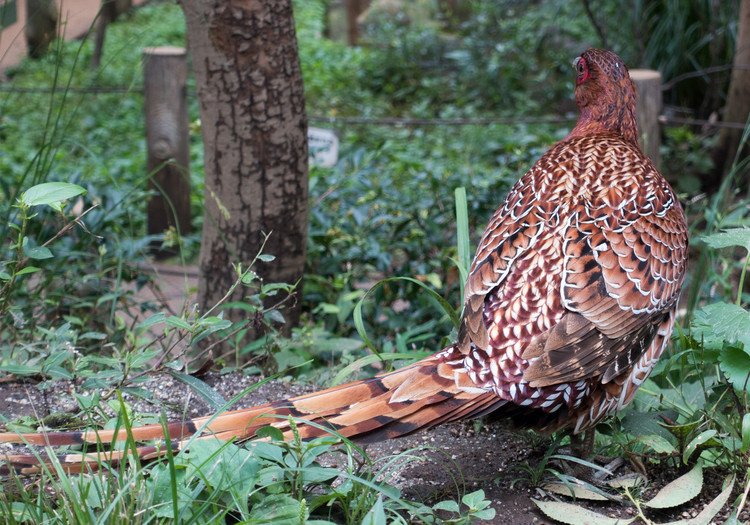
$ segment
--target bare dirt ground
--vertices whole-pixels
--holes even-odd
[[[543,516],[531,499],[551,500],[552,496],[523,482],[512,483],[524,475],[516,467],[525,463],[535,465],[546,451],[546,442],[526,432],[512,429],[504,421],[481,424],[470,422],[447,425],[400,439],[370,445],[365,449],[372,459],[382,458],[411,449],[422,459],[410,462],[395,474],[391,481],[401,488],[405,497],[430,504],[482,488],[498,513],[492,523],[519,525],[539,525],[556,523]],[[59,381],[50,390],[42,391],[31,383],[0,383],[0,414],[11,419],[24,415],[39,417],[64,412],[75,412],[76,406],[71,395],[73,384]],[[152,400],[129,399],[137,412],[158,414],[162,406],[173,419],[210,414],[210,407],[184,384],[170,376],[161,374],[150,378],[145,387],[153,396]],[[702,495],[686,505],[650,515],[657,524],[695,516],[720,490],[723,476],[708,471]],[[313,390],[312,386],[274,380],[249,393],[237,404],[237,408],[245,407],[295,396]],[[210,374],[203,379],[226,399],[230,399],[258,380],[234,372],[227,375]],[[673,470],[653,468],[649,475],[648,496],[681,474]],[[601,504],[586,503],[587,507],[611,517],[626,519],[632,518],[632,508],[611,503]],[[725,523],[728,508],[710,523]],[[0,449],[0,454],[12,448],[7,445]]]

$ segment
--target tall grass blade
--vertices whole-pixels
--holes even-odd
[[[463,302],[464,294],[464,288],[471,262],[470,239],[466,191],[464,187],[455,188],[455,201],[457,242],[458,268],[460,276],[460,301]]]

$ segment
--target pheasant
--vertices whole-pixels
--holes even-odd
[[[575,60],[575,98],[581,114],[571,133],[545,153],[513,187],[491,219],[480,241],[465,287],[464,311],[457,341],[434,355],[398,370],[318,392],[260,406],[192,420],[133,428],[131,434],[138,442],[169,439],[174,450],[184,448],[194,434],[225,440],[249,440],[260,427],[271,424],[290,434],[289,416],[298,419],[297,428],[304,439],[332,432],[364,442],[398,437],[443,423],[495,413],[543,431],[569,429],[577,435],[629,403],[665,349],[674,324],[679,293],[685,276],[688,244],[686,218],[673,190],[638,146],[635,112],[636,92],[624,62],[611,51],[588,49]],[[91,431],[0,435],[0,441],[52,446],[89,443],[106,443],[127,438],[125,431]],[[123,459],[124,452],[60,455],[63,466],[72,472]],[[41,467],[33,455],[6,456],[7,467],[30,473]],[[164,454],[164,446],[143,446],[137,450],[145,460]]]

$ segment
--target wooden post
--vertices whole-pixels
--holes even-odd
[[[186,86],[187,72],[186,49],[174,47],[144,48],[143,55],[147,152],[147,168],[150,175],[148,187],[158,193],[149,200],[147,207],[147,234],[161,234],[173,226],[181,237],[191,231],[189,161],[189,136]],[[176,250],[163,250],[156,246],[152,251],[156,257],[161,258],[176,254]]]
[[[356,46],[359,40],[359,29],[358,18],[369,6],[369,0],[345,0],[345,4],[347,17],[347,38],[349,46]]]
[[[662,85],[660,72],[653,70],[634,69],[630,71],[630,75],[636,87],[637,93],[637,120],[639,131],[640,144],[644,152],[654,163],[658,169],[660,165],[660,148],[661,142],[658,118],[662,108]]]

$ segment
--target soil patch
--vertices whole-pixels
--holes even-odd
[[[367,454],[375,460],[384,460],[390,456],[411,450],[418,460],[409,462],[392,473],[391,482],[400,487],[407,498],[430,504],[482,488],[497,512],[494,524],[541,525],[554,523],[538,511],[531,498],[549,500],[552,496],[537,488],[528,486],[521,465],[536,465],[546,450],[548,441],[527,431],[513,429],[505,421],[450,424],[400,439],[373,444],[366,447]],[[0,383],[0,413],[9,420],[26,415],[40,418],[53,414],[76,412],[72,383],[60,381],[43,390],[33,383]],[[125,396],[136,412],[158,414],[163,408],[172,419],[206,415],[212,411],[209,405],[182,382],[166,374],[158,374],[150,378],[143,386],[152,395],[150,400]],[[242,408],[304,394],[315,389],[313,385],[280,380],[260,385],[248,392],[233,408]],[[651,515],[655,522],[662,523],[695,516],[720,492],[723,474],[706,471],[703,494],[686,505]],[[259,379],[236,373],[222,375],[211,373],[202,379],[227,400],[257,383]],[[645,498],[683,473],[666,466],[651,467]],[[587,507],[611,517],[630,519],[634,514],[628,506],[609,503],[603,504],[585,503]],[[727,508],[712,523],[724,523],[728,515]],[[2,445],[0,452],[21,450],[15,445]],[[742,519],[750,518],[744,511]]]

